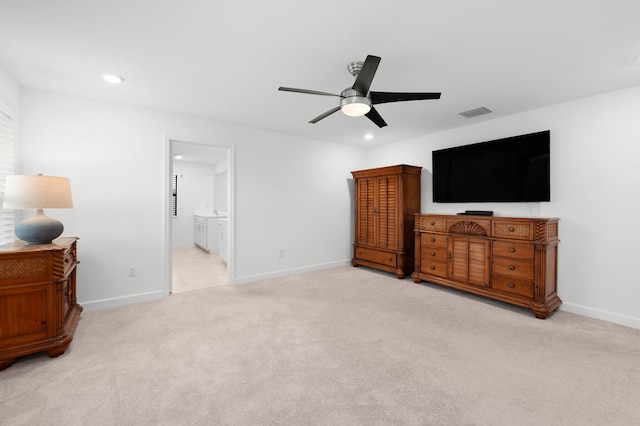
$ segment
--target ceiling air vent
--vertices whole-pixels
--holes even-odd
[[[463,112],[459,113],[459,115],[461,115],[467,118],[471,118],[482,115],[487,114],[492,112],[491,110],[483,106],[477,108]]]

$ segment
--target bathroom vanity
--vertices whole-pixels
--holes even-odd
[[[227,215],[216,211],[196,211],[194,214],[194,244],[204,250],[212,254],[217,254],[220,250],[219,243],[220,239],[219,230],[219,220],[226,219]]]

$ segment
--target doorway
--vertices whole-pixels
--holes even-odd
[[[167,266],[166,270],[167,294],[223,285],[231,284],[234,260],[232,248],[233,224],[233,147],[224,147],[167,138],[167,175],[165,181],[169,183],[167,192],[166,251]]]

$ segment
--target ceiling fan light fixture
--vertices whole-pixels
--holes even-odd
[[[352,89],[348,89],[342,92],[343,97],[340,104],[342,112],[346,115],[353,117],[358,117],[366,115],[371,109],[371,100]]]
[[[358,117],[366,115],[371,109],[371,106],[364,103],[350,103],[341,107],[341,111],[346,115],[353,117]]]

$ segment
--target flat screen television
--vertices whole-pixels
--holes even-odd
[[[433,177],[433,201],[440,203],[497,202],[531,202],[550,201],[550,130],[462,146],[432,151]]]

